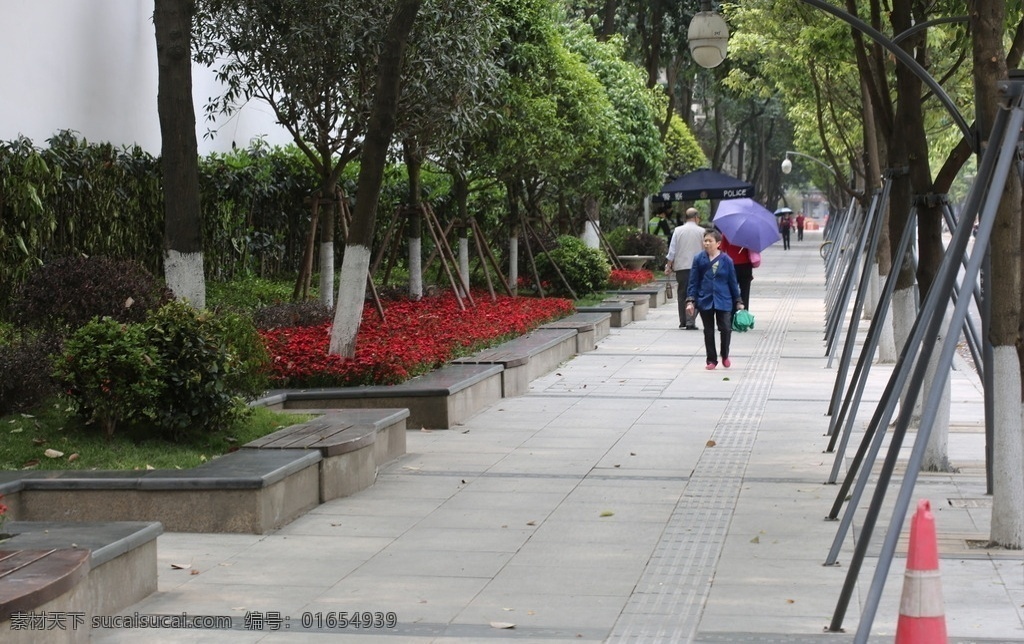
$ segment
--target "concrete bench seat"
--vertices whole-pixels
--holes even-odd
[[[632,301],[621,301],[605,300],[601,304],[592,306],[582,307],[578,307],[578,312],[593,313],[606,313],[610,314],[610,326],[614,328],[621,328],[633,322],[632,310],[634,305]]]
[[[406,448],[406,421],[410,414],[408,408],[396,409],[360,409],[328,411],[324,415],[303,423],[284,428],[247,444],[243,448],[263,450],[315,450],[320,453],[319,472],[320,502],[351,495],[374,484],[379,467],[405,454]]]
[[[650,307],[650,296],[642,292],[626,291],[608,291],[610,301],[628,301],[633,303],[632,316],[633,322],[646,320]]]
[[[577,344],[576,353],[581,354],[595,349],[598,342],[609,335],[611,313],[592,313],[578,312],[559,320],[541,325],[540,329],[573,329],[577,332],[576,340]]]
[[[304,450],[239,450],[211,460],[196,468],[180,470],[116,471],[24,471],[15,473],[21,481],[12,481],[9,476],[0,488],[10,499],[19,520],[36,521],[161,521],[168,530],[180,532],[226,532],[260,534],[285,524],[319,504],[319,452]]]
[[[494,364],[502,366],[502,397],[512,397],[522,395],[528,391],[530,382],[539,377],[545,375],[576,354],[576,338],[577,332],[573,329],[559,329],[550,328],[537,330],[469,356],[457,359],[453,364]]]
[[[292,410],[408,408],[410,414],[407,423],[411,428],[447,429],[459,424],[486,407],[501,399],[501,366],[488,364],[458,364],[454,363],[396,385],[306,389],[277,391],[254,403],[280,409]]]
[[[633,289],[625,290],[616,290],[608,291],[608,293],[619,295],[620,294],[642,294],[649,297],[649,308],[657,308],[667,303],[669,286],[667,282],[661,281],[655,281]]]
[[[94,522],[72,523],[11,521],[5,525],[5,531],[15,535],[0,546],[0,641],[12,644],[47,642],[89,642],[91,616],[114,614],[150,595],[157,590],[157,560],[156,539],[162,532],[162,524],[155,522]],[[28,614],[67,614],[66,628],[48,630],[12,628],[12,622]],[[82,615],[82,623],[76,625],[71,622],[71,614]]]

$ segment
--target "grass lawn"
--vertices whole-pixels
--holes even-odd
[[[185,469],[195,467],[206,461],[234,450],[249,442],[281,428],[307,420],[313,416],[255,408],[249,417],[224,430],[213,433],[192,444],[179,444],[127,433],[116,434],[109,442],[96,428],[87,428],[64,404],[55,401],[39,408],[32,414],[13,414],[0,418],[0,470],[43,469],[90,470]]]

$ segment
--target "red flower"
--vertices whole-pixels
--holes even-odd
[[[544,323],[571,313],[574,305],[567,299],[498,296],[493,303],[488,293],[473,293],[477,305],[460,309],[454,295],[447,293],[438,297],[425,298],[419,301],[394,301],[384,303],[385,320],[381,321],[374,308],[366,307],[356,340],[356,355],[351,360],[328,354],[331,325],[279,328],[261,332],[272,357],[272,379],[277,386],[288,388],[395,384],[440,366],[453,359],[529,331]]]
[[[613,269],[608,280],[609,287],[615,290],[622,290],[631,289],[653,281],[653,272],[642,269],[635,270],[627,269]]]

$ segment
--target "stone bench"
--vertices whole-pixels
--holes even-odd
[[[315,450],[320,453],[319,472],[320,503],[350,495],[373,485],[379,467],[405,454],[406,448],[406,420],[410,414],[408,409],[398,409],[362,409],[330,411],[317,418],[279,430],[247,444],[243,448],[266,450]]]
[[[632,323],[633,319],[632,313],[633,305],[632,301],[611,301],[607,300],[598,305],[582,307],[578,307],[576,311],[587,313],[606,313],[610,314],[610,326],[614,328],[620,328]]]
[[[501,399],[501,366],[488,364],[451,364],[396,385],[326,388],[277,391],[254,403],[274,408],[291,410],[407,408],[409,412],[407,423],[411,428],[447,429],[463,422],[483,409]]]
[[[646,320],[650,307],[650,298],[647,294],[630,291],[608,291],[609,296],[608,300],[613,301],[628,301],[633,303],[632,316],[633,322]]]
[[[72,523],[12,521],[5,525],[5,530],[15,535],[0,546],[0,641],[12,644],[47,642],[88,642],[90,634],[90,621],[93,616],[115,614],[157,591],[157,538],[162,532],[161,524],[154,522],[94,522]],[[48,630],[11,628],[14,623],[42,613],[66,615],[65,628]],[[76,614],[81,616],[81,623],[71,621]]]
[[[576,355],[577,341],[577,331],[573,329],[541,328],[470,356],[457,359],[452,364],[494,364],[502,366],[502,397],[512,397],[522,395],[528,391],[530,382],[548,373],[570,358]]]
[[[650,308],[657,308],[662,305],[666,304],[668,298],[667,294],[670,287],[666,282],[658,280],[633,289],[625,290],[616,290],[608,291],[608,293],[619,295],[622,294],[642,294],[648,296]]]
[[[161,521],[167,530],[182,532],[262,534],[287,523],[319,504],[319,452],[306,450],[239,450],[210,460],[196,468],[184,470],[78,471],[25,471],[0,473],[0,492],[11,498],[15,517],[27,521]]]
[[[611,313],[582,313],[578,312],[559,320],[541,325],[540,329],[572,329],[576,331],[576,353],[581,354],[595,349],[598,342],[609,335]]]

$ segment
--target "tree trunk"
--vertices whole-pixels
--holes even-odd
[[[192,93],[191,60],[191,19],[194,9],[194,0],[155,0],[154,21],[158,60],[158,109],[162,143],[161,164],[163,175],[165,226],[164,268],[167,285],[179,299],[186,300],[199,310],[205,308],[205,284],[202,245],[202,222],[200,206],[196,126]]]
[[[421,186],[422,156],[415,141],[407,139],[403,143],[403,149],[408,178],[408,195],[406,204],[408,256],[409,285],[408,294],[410,298],[415,301],[423,298],[422,233]]]
[[[357,199],[343,261],[338,300],[331,335],[329,353],[354,358],[356,346],[356,337],[361,321],[366,289],[366,277],[370,262],[374,229],[379,197],[389,148],[395,128],[401,82],[402,65],[410,33],[423,0],[398,0],[382,44],[376,91],[362,151],[357,187]]]
[[[994,400],[993,496],[990,540],[1001,547],[1024,548],[1024,437],[1022,433],[1022,362],[1018,349],[1021,345],[1022,280],[1021,271],[1021,187],[1017,173],[1011,170],[998,209],[990,243],[991,273],[999,278],[982,280],[991,289],[992,317],[988,341],[993,345],[993,364],[984,366],[993,374],[995,392],[990,392]],[[999,145],[1000,141],[987,141],[999,106],[997,83],[1008,76],[1003,43],[1005,3],[969,0],[968,11],[971,22],[977,125],[983,144]]]

